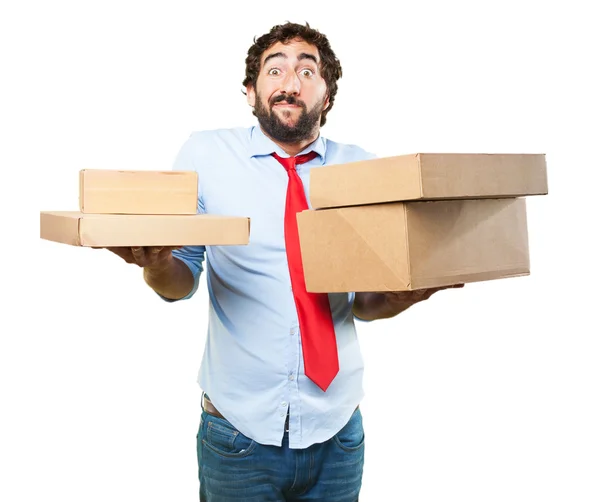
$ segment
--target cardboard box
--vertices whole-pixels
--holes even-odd
[[[89,214],[72,211],[40,211],[40,238],[74,246],[97,247],[138,246],[227,245],[245,245],[249,243],[250,218],[200,214],[190,215],[135,215]]]
[[[349,206],[398,201],[517,197],[532,195],[546,195],[548,191],[545,154],[435,154],[420,153],[319,167],[311,170],[309,198],[313,209]]]
[[[421,202],[403,202],[331,209],[303,211],[297,215],[306,284],[308,292],[332,292],[400,291],[528,275],[530,270],[525,198],[504,198]]]
[[[90,169],[80,170],[79,210],[83,213],[121,214],[196,214],[198,197],[198,174],[194,171],[133,171]]]

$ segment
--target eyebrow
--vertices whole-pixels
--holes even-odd
[[[285,59],[287,59],[287,55],[282,52],[278,52],[269,55],[265,59],[263,66],[265,66],[269,60],[274,58],[281,57]],[[318,64],[317,58],[313,55],[308,53],[300,53],[298,57],[298,60],[308,59],[314,61],[315,64]]]

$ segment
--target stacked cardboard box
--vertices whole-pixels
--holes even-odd
[[[250,221],[248,217],[197,214],[198,188],[198,177],[196,172],[180,171],[129,171],[94,169],[79,171],[79,211],[40,211],[40,238],[76,246],[93,247],[215,245],[245,245],[249,243]]]
[[[400,291],[528,275],[530,268],[525,196],[548,194],[545,154],[424,154],[418,153],[322,167],[311,170],[310,187],[311,209],[297,215],[307,290],[313,292]]]

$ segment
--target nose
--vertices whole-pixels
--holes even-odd
[[[288,73],[282,83],[281,88],[282,93],[290,95],[296,95],[300,93],[300,86],[301,88],[300,80],[296,72],[293,71]]]

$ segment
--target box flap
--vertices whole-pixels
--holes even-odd
[[[406,289],[410,281],[406,264],[406,242],[404,209],[402,203],[392,204],[305,211],[297,214],[307,290],[311,292],[332,292],[348,291],[348,284],[356,285],[354,291],[385,291]],[[364,272],[365,268],[371,271],[367,276]]]

